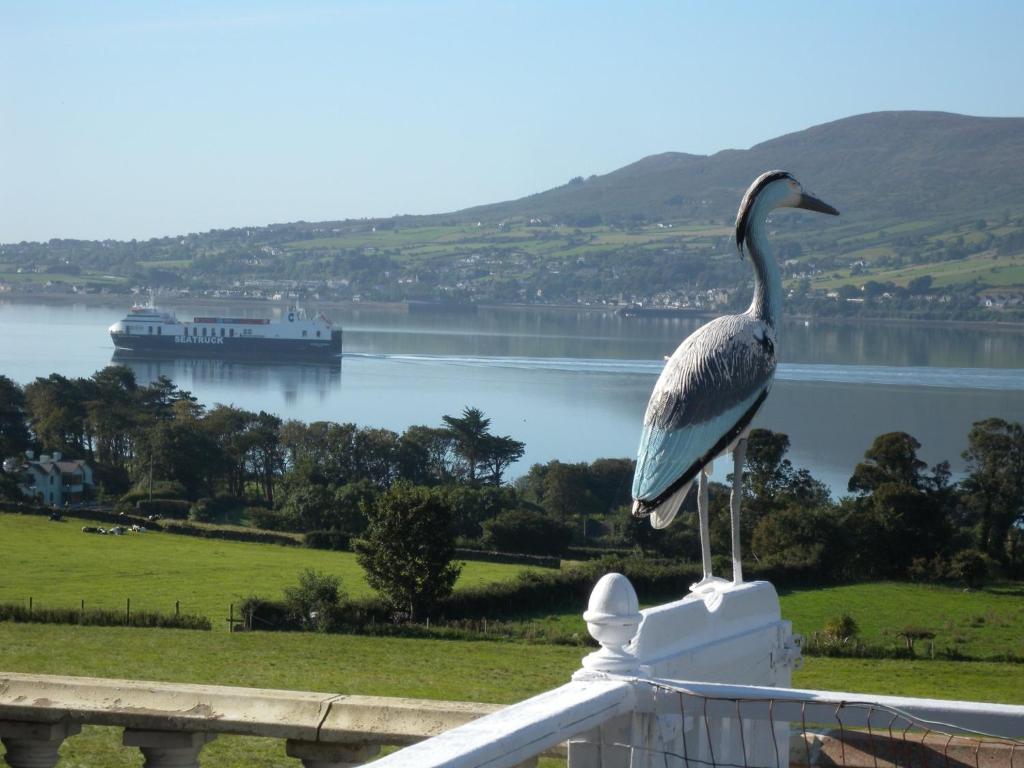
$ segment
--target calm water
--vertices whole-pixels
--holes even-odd
[[[663,360],[699,323],[673,319],[639,320],[588,312],[485,310],[474,316],[411,316],[403,312],[356,307],[326,311],[344,330],[345,353],[339,369],[309,365],[255,365],[209,361],[128,362],[142,382],[166,374],[208,404],[222,402],[305,420],[327,419],[402,430],[412,424],[439,424],[442,416],[474,404],[492,418],[494,431],[525,441],[528,454],[512,474],[521,473],[531,463],[557,458],[572,461],[634,454],[644,407]],[[783,326],[779,345],[782,361],[773,391],[756,423],[791,435],[791,459],[842,493],[852,468],[876,434],[900,429],[918,437],[928,463],[948,458],[958,470],[970,423],[992,415],[1024,422],[1024,331],[992,331],[938,327],[829,325],[794,323]],[[87,376],[111,362],[113,349],[105,328],[124,315],[125,307],[0,302],[0,372],[23,384],[55,371],[67,376]],[[231,304],[167,306],[183,316],[216,313],[249,316],[280,314],[281,306]],[[730,470],[724,459],[715,467],[718,480]]]

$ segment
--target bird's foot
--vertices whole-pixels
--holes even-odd
[[[704,594],[715,591],[722,586],[732,584],[732,582],[724,578],[712,576],[706,576],[690,586],[690,592],[696,594]]]

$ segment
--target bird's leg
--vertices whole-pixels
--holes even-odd
[[[712,579],[712,568],[709,525],[708,474],[703,468],[699,473],[698,499],[697,497],[702,557],[703,577],[700,583],[704,583]]]
[[[733,477],[730,501],[732,538],[733,574],[733,584],[739,584],[743,582],[741,558],[740,523],[740,516],[743,481],[743,472],[747,442],[745,435],[737,441],[733,451]]]
[[[703,576],[701,580],[690,587],[691,592],[702,593],[714,591],[720,584],[727,584],[726,580],[713,576],[710,543],[708,489],[709,477],[712,472],[712,466],[709,462],[699,473],[698,496],[698,511],[702,556]]]

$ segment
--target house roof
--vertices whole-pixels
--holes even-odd
[[[87,463],[83,460],[65,460],[63,459],[57,462],[50,461],[44,462],[37,460],[24,460],[20,467],[20,471],[33,470],[46,474],[53,473],[64,473],[69,474],[87,467]]]

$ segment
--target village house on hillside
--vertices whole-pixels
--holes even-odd
[[[23,459],[17,458],[4,460],[3,470],[17,476],[19,488],[26,497],[48,506],[60,507],[81,502],[87,492],[94,486],[92,469],[85,461],[64,459],[61,453],[55,452],[50,455],[42,454],[36,460],[32,451],[27,451]]]

